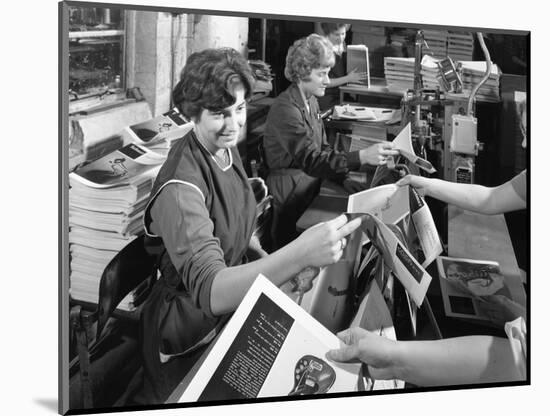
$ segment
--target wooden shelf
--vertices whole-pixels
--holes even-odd
[[[69,32],[69,39],[92,38],[100,38],[114,36],[120,36],[124,35],[124,30],[100,30],[96,31],[85,31]]]

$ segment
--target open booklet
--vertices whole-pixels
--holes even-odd
[[[412,163],[428,173],[432,173],[436,172],[436,171],[432,164],[428,161],[416,155],[412,144],[411,135],[411,125],[409,122],[401,131],[396,137],[393,141],[394,146],[396,150],[398,150],[400,154]]]
[[[180,398],[178,402],[249,399],[253,398],[291,396],[358,391],[360,363],[337,363],[326,359],[327,350],[340,347],[340,340],[267,279],[259,275],[211,349],[208,356]]]
[[[441,256],[437,258],[437,263],[445,312],[447,316],[485,323],[493,323],[497,326],[501,326],[501,317],[502,311],[496,302],[489,302],[486,296],[503,296],[513,301],[513,296],[509,288],[497,262]]]
[[[374,215],[368,214],[355,214],[354,216],[362,216],[362,222],[361,228],[373,245],[378,251],[383,258],[384,263],[399,280],[417,306],[421,305],[425,297],[428,288],[431,281],[431,277],[390,228]]]
[[[181,138],[194,128],[194,123],[186,121],[176,108],[165,113],[146,121],[125,127],[121,133],[122,141],[122,147],[84,165],[78,167],[68,175],[71,186],[83,185],[94,188],[110,188],[133,183],[140,181],[143,177],[157,172],[161,164],[165,161],[167,152],[174,141]]]
[[[370,260],[366,255],[360,263],[361,246],[367,244],[374,234],[376,238],[373,243],[391,272],[399,279],[416,305],[421,305],[431,279],[425,268],[439,256],[443,250],[440,239],[428,206],[415,189],[408,186],[401,187],[391,184],[367,190],[349,196],[347,212],[351,216],[361,216],[365,218],[360,228],[350,236],[342,257],[338,262],[322,268],[314,277],[313,283],[304,291],[298,302],[302,307],[327,328],[333,332],[345,329],[352,313],[350,299],[356,279],[362,272]],[[404,236],[405,242],[399,240],[396,231]]]
[[[145,176],[153,176],[165,159],[165,157],[156,153],[141,145],[134,143],[130,143],[115,151],[75,170],[69,173],[69,179],[71,186],[83,185],[93,188],[108,188],[132,184],[139,180]]]
[[[177,109],[173,108],[167,112],[144,122],[128,126],[124,129],[125,136],[129,137],[131,141],[140,144],[145,145],[151,148],[158,147],[156,148],[170,147],[172,141],[179,139],[189,132],[193,127],[193,123],[187,121]]]
[[[434,221],[428,206],[415,188],[407,186],[398,186],[394,184],[380,186],[350,195],[348,199],[347,213],[369,213],[376,217],[383,223],[397,225],[409,216],[413,227],[408,227],[407,234],[410,246],[414,249],[414,255],[424,268],[426,267],[440,255],[443,249]]]

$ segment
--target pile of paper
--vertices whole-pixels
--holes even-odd
[[[93,303],[98,303],[99,285],[102,273],[109,261],[124,247],[143,231],[142,220],[145,206],[155,177],[165,158],[135,143],[123,147],[116,151],[76,170],[69,174],[69,239],[70,261],[70,294],[73,299]],[[125,310],[133,310],[131,294],[122,301],[119,308]]]
[[[123,144],[136,143],[145,146],[159,154],[166,155],[169,151],[173,144],[186,135],[193,127],[193,123],[188,121],[175,107],[167,112],[143,122],[127,126],[122,132]]]
[[[388,89],[398,91],[405,91],[414,87],[414,72],[415,60],[414,58],[392,57],[384,57],[384,73]]]
[[[448,31],[447,50],[447,55],[452,59],[456,61],[457,60],[471,61],[472,59],[474,46],[474,41],[472,33],[456,32]]]
[[[422,77],[423,87],[429,89],[435,89],[440,87],[438,77],[440,73],[438,65],[438,60],[429,55],[425,55],[422,60],[421,67],[421,73]]]
[[[463,92],[466,94],[470,94],[473,89],[480,82],[484,76],[486,71],[487,65],[485,61],[459,61],[461,68],[461,75],[463,83]],[[491,68],[491,72],[487,80],[476,93],[476,98],[479,98],[485,101],[494,101],[499,99],[500,76],[501,72],[497,65],[493,63]]]
[[[448,31],[424,30],[424,39],[428,47],[422,50],[424,53],[438,59],[444,59],[447,55],[447,51]]]
[[[341,106],[336,105],[333,109],[333,118],[336,119],[359,120],[377,120],[373,110],[367,107],[346,104]]]

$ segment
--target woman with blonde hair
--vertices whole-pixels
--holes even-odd
[[[298,40],[289,48],[286,59],[285,76],[292,84],[275,99],[268,113],[263,141],[269,173],[267,180],[267,185],[274,198],[274,217],[273,232],[275,246],[280,247],[297,237],[296,222],[318,193],[322,179],[328,179],[342,183],[349,181],[348,176],[349,171],[358,170],[361,165],[366,164],[375,166],[385,164],[387,156],[397,155],[391,142],[377,144],[358,151],[346,152],[338,152],[328,144],[317,99],[325,94],[325,89],[330,84],[329,72],[334,63],[334,54],[331,43],[325,38],[315,33]]]

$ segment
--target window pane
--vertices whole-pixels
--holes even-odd
[[[71,93],[71,100],[95,94],[103,93],[110,88],[118,88],[122,86],[123,80],[123,41],[124,37],[123,18],[123,11],[118,9],[69,7],[69,86]]]

